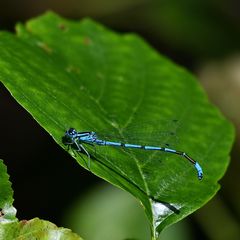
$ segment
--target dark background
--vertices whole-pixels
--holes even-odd
[[[160,52],[179,64],[184,66],[198,76],[209,97],[236,126],[237,138],[232,153],[232,160],[225,176],[220,182],[222,187],[218,194],[206,205],[188,218],[191,229],[192,239],[229,239],[233,240],[240,239],[240,192],[239,188],[240,174],[239,158],[240,86],[240,1],[206,0],[199,1],[193,0],[185,0],[181,1],[173,0],[166,1],[150,0],[114,0],[92,0],[88,1],[78,0],[61,1],[57,0],[43,1],[24,0],[6,1],[0,0],[0,29],[14,31],[14,27],[17,22],[22,22],[50,10],[70,19],[79,19],[85,17],[90,17],[119,32],[136,32],[141,35]],[[18,210],[18,219],[28,219],[36,217],[49,220],[62,227],[62,210],[71,204],[73,199],[86,194],[90,188],[103,183],[103,181],[82,168],[52,140],[50,136],[41,128],[23,108],[16,103],[4,86],[0,83],[1,149],[1,157],[7,166],[13,186],[15,200],[14,205]]]

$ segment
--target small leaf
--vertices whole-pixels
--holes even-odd
[[[64,240],[82,240],[77,234],[71,232],[71,230],[64,228],[59,228],[55,225],[53,223],[35,218],[31,220],[27,221],[27,220],[18,221],[16,217],[16,210],[13,206],[13,191],[11,187],[11,184],[9,180],[9,175],[7,174],[7,170],[2,160],[0,160],[0,206],[1,210],[0,215],[0,239],[9,240],[15,239],[28,240],[36,239],[41,240],[55,239]]]
[[[2,160],[0,160],[0,210],[1,208],[0,217],[0,224],[3,223],[15,221],[17,220],[16,217],[16,209],[12,206],[13,202],[13,191],[11,187],[11,183],[9,180],[9,176],[7,173],[7,169]]]
[[[43,128],[47,130],[59,145],[66,149],[62,142],[62,138],[65,132],[69,127],[73,127],[80,131],[95,131],[101,133],[101,129],[107,129],[109,133],[124,137],[129,144],[130,137],[126,129],[137,126],[142,129],[150,128],[140,124],[153,121],[156,132],[161,130],[160,122],[170,119],[177,119],[181,123],[176,131],[181,141],[175,146],[177,150],[184,151],[199,162],[204,172],[204,177],[202,181],[198,181],[195,169],[186,159],[170,154],[140,150],[128,150],[120,148],[102,147],[94,148],[86,146],[88,152],[93,156],[91,160],[91,171],[95,174],[117,186],[128,191],[141,201],[152,228],[154,239],[163,228],[178,221],[202,206],[213,197],[219,188],[217,181],[223,176],[229,162],[229,153],[233,140],[233,126],[227,122],[218,110],[209,103],[207,97],[194,77],[185,70],[174,64],[159,54],[149,46],[139,37],[133,34],[119,35],[88,19],[77,22],[68,21],[52,13],[48,13],[38,18],[30,21],[24,26],[20,24],[17,28],[17,36],[4,32],[0,33],[0,79],[19,103],[27,109]],[[81,165],[87,169],[88,158],[82,154],[75,154],[70,150],[73,156]],[[155,139],[156,147],[160,140]],[[151,133],[146,131],[146,136]],[[146,140],[147,146],[149,136]]]
[[[19,222],[4,224],[0,224],[0,235],[1,239],[5,239],[8,240],[13,239],[30,240],[34,239],[43,240],[55,239],[62,240],[81,240],[81,239],[78,235],[71,232],[71,230],[64,228],[59,228],[51,222],[34,218],[34,219],[27,221],[28,220],[23,220]]]

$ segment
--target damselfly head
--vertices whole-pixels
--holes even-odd
[[[62,138],[62,142],[64,145],[68,145],[73,144],[73,140],[77,133],[77,131],[73,128],[68,129],[65,133],[65,134]]]
[[[74,128],[70,128],[70,129],[66,131],[65,135],[69,136],[70,137],[74,137],[77,133],[77,132]]]

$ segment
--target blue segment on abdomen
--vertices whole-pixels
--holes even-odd
[[[176,150],[171,149],[167,148],[165,148],[166,153],[167,152],[171,152],[176,153]]]
[[[142,146],[141,145],[131,144],[125,144],[122,146],[125,146],[127,148],[142,148]]]
[[[152,146],[144,146],[144,149],[147,150],[161,150],[164,148]]]
[[[111,146],[122,146],[122,144],[118,142],[114,142],[106,141],[105,144]]]

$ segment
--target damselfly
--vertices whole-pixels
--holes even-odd
[[[178,151],[174,149],[163,147],[158,146],[154,146],[135,144],[125,143],[121,142],[109,141],[99,139],[96,133],[91,131],[87,132],[77,132],[74,128],[70,128],[70,129],[66,131],[64,136],[62,139],[64,145],[70,146],[74,149],[79,152],[81,152],[87,155],[89,159],[89,166],[90,164],[90,155],[84,146],[84,144],[86,144],[94,146],[96,145],[101,146],[106,146],[119,147],[128,148],[139,149],[155,151],[162,151],[168,153],[179,155],[189,161],[194,166],[197,171],[198,178],[200,181],[203,177],[203,172],[201,167],[197,161],[196,161],[192,158],[186,153],[182,151]]]

